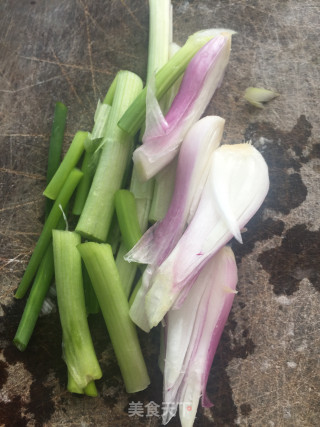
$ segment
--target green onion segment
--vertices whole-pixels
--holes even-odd
[[[129,304],[122,288],[110,245],[91,242],[80,244],[78,247],[87,269],[103,315],[117,359],[125,385],[127,392],[132,393],[145,389],[149,385],[150,381],[139,343],[135,326],[129,316]]]

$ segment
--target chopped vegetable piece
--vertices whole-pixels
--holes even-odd
[[[149,385],[150,381],[140,347],[135,327],[129,316],[129,305],[122,288],[110,245],[88,242],[77,246],[84,261],[101,308],[122,375],[127,392],[132,393],[145,389]]]
[[[103,101],[103,104],[106,104],[111,106],[113,102],[114,96],[116,89],[118,78],[118,73],[113,80]]]
[[[95,123],[92,132],[87,137],[84,144],[86,151],[82,163],[81,170],[84,174],[78,186],[74,203],[72,213],[76,215],[80,215],[84,207],[91,185],[92,181],[100,156],[100,152],[97,150],[102,140],[106,133],[107,127],[107,123],[111,109],[111,106],[106,104],[101,104],[99,100],[94,119]]]
[[[224,247],[203,267],[196,281],[180,309],[170,311],[166,318],[166,347],[164,371],[163,401],[176,410],[178,405],[180,406],[180,419],[182,426],[192,426],[196,415],[199,400],[202,395],[202,405],[207,407],[212,405],[206,394],[206,386],[213,358],[233,302],[237,280],[237,269],[235,259],[231,248]],[[167,424],[175,411],[164,411],[163,418],[163,424]]]
[[[100,139],[102,139],[106,134],[108,122],[109,115],[111,110],[111,105],[103,103],[101,103],[99,99],[94,118],[94,126],[89,138],[93,141]],[[85,147],[87,150],[88,146],[87,143],[86,141]]]
[[[55,105],[54,115],[51,134],[49,146],[48,162],[47,171],[47,184],[50,182],[55,173],[59,166],[61,159],[62,143],[63,145],[65,127],[67,114],[67,108],[62,102],[57,102]],[[48,216],[54,202],[47,198],[45,210],[46,212],[46,217]]]
[[[155,181],[152,201],[150,210],[149,215],[149,222],[154,223],[160,221],[164,218],[168,210],[173,196],[175,183],[177,164],[177,156],[172,161],[159,172],[155,177]]]
[[[112,107],[108,121],[108,128],[105,136],[102,142],[103,146],[100,158],[86,202],[76,227],[76,231],[86,238],[102,242],[106,241],[114,209],[114,196],[116,191],[120,189],[124,174],[131,154],[132,144],[132,138],[120,129],[117,125],[118,120],[135,98],[142,88],[142,80],[136,75],[127,71],[119,71],[117,79],[117,83],[113,101]]]
[[[126,190],[118,190],[115,194],[115,206],[119,225],[123,240],[128,250],[132,248],[139,240],[143,236],[141,231],[137,214],[135,199],[133,195],[130,191]]]
[[[154,188],[152,201],[149,214],[149,221],[152,223],[162,220],[166,214],[170,204],[173,195],[176,171],[177,163],[177,157],[172,161],[166,167],[155,176]],[[164,113],[167,113],[170,108],[173,101],[179,90],[183,76],[181,76],[171,87],[165,96],[165,105],[163,109]],[[176,44],[171,42],[169,49],[169,54],[170,58],[181,48]]]
[[[71,171],[77,164],[84,150],[84,143],[89,133],[81,131],[78,131],[75,136],[64,158],[56,172],[44,191],[43,194],[47,197],[55,201],[64,184]]]
[[[168,61],[169,44],[172,36],[172,25],[171,2],[168,0],[149,0],[149,43],[148,56],[147,83],[154,78],[155,73]],[[154,183],[152,179],[147,182],[143,182],[137,175],[135,167],[133,167],[130,186],[130,190],[133,194],[136,200],[137,214],[142,233],[147,229],[149,212],[153,193]],[[124,290],[128,298],[136,274],[137,264],[130,264],[124,260],[124,256],[129,249],[123,244],[121,244],[116,258],[116,263]],[[143,127],[140,132],[140,136],[144,131]]]
[[[146,128],[142,146],[136,149],[133,155],[133,161],[141,177],[146,180],[151,178],[165,166],[172,161],[177,154],[181,143],[188,130],[201,116],[217,88],[221,83],[229,58],[231,47],[231,36],[227,34],[215,37],[199,50],[189,63],[183,78],[179,91],[172,104],[165,118],[163,116],[154,94],[150,87],[147,93],[147,109]]]
[[[99,303],[96,296],[89,276],[86,267],[83,265],[82,271],[83,281],[85,300],[85,302],[87,314],[95,314],[99,312],[100,308]]]
[[[53,247],[56,285],[58,306],[63,336],[63,357],[68,369],[69,375],[79,389],[85,389],[92,380],[101,378],[102,374],[94,349],[88,325],[85,304],[82,276],[81,257],[77,247],[81,242],[81,238],[79,234],[73,232],[57,230],[53,230],[52,234],[53,238]]]
[[[231,34],[235,33],[233,31],[221,29],[211,29],[209,30],[200,31],[190,36],[185,44],[156,74],[156,94],[157,99],[160,99],[180,76],[185,70],[189,62],[199,49],[203,46],[210,40],[223,32]],[[119,122],[119,127],[131,135],[134,136],[140,128],[145,119],[146,111],[146,97],[147,89],[145,88],[139,95],[121,118]]]
[[[73,215],[80,215],[82,211],[86,201],[90,188],[94,174],[98,158],[97,153],[93,153],[86,151],[82,162],[81,169],[83,176],[78,186],[72,210]]]
[[[138,244],[130,251],[126,257],[130,261],[135,261],[141,263],[153,264],[160,265],[173,249],[179,239],[186,228],[188,219],[190,220],[198,205],[202,190],[210,169],[212,156],[214,152],[220,144],[224,128],[225,121],[221,117],[215,116],[207,116],[195,123],[186,136],[181,148],[179,155],[176,180],[174,192],[169,209],[164,219],[157,223],[146,232]]]
[[[75,168],[70,173],[57,198],[44,225],[42,232],[35,247],[23,277],[17,290],[15,296],[18,299],[23,297],[27,291],[51,239],[52,235],[52,230],[57,226],[58,222],[62,215],[62,210],[65,210],[66,206],[70,199],[76,187],[83,175],[81,171]]]
[[[127,190],[120,190],[116,192],[115,203],[118,221],[123,241],[119,248],[116,259],[116,265],[119,272],[120,281],[123,287],[124,293],[128,299],[131,290],[132,284],[136,275],[138,265],[134,263],[129,263],[123,259],[125,255],[138,241],[141,238],[142,234],[137,211],[136,201],[132,193]]]
[[[126,260],[150,264],[144,274],[143,284],[130,310],[130,316],[139,327],[145,331],[149,331],[149,325],[145,314],[145,298],[150,286],[149,281],[157,267],[161,265],[175,247],[197,207],[205,181],[209,173],[212,157],[221,140],[225,121],[217,116],[208,116],[195,123],[188,133],[182,144],[179,155],[175,188],[171,203],[165,218],[148,229],[136,246],[126,255]]]
[[[127,262],[124,258],[127,252],[127,247],[123,242],[119,248],[116,258],[115,262],[119,273],[120,281],[127,299],[128,299],[135,279],[138,267],[138,264],[132,263]]]
[[[79,388],[75,382],[68,370],[68,382],[67,387],[68,391],[72,393],[83,394],[93,397],[99,396],[94,381],[92,381],[83,389]]]
[[[188,227],[170,254],[155,272],[152,278],[152,283],[145,299],[145,307],[150,327],[157,325],[171,306],[180,306],[183,299],[180,294],[184,297],[204,264],[223,246],[234,236],[242,243],[240,231],[259,208],[268,192],[269,186],[268,168],[261,154],[252,145],[248,144],[223,145],[214,151],[209,176],[203,189],[201,198],[197,209]],[[179,304],[174,304],[179,299]]]
[[[38,269],[35,280],[33,284],[21,319],[13,341],[16,346],[20,351],[24,351],[28,344],[32,334],[43,304],[43,302],[50,286],[53,276],[54,269],[52,245],[50,244],[46,251]]]
[[[280,95],[279,93],[273,92],[273,91],[262,88],[261,88],[250,87],[245,90],[244,98],[250,103],[254,106],[258,108],[264,108],[264,107],[263,103],[271,100]]]
[[[25,308],[13,341],[17,348],[21,351],[25,350],[29,342],[39,315],[41,311],[45,297],[47,293],[52,280],[54,271],[52,246],[50,243],[40,263],[30,294],[26,303]],[[67,108],[60,102],[56,102],[49,147],[47,175],[47,184],[49,183],[59,166],[60,160],[67,112]],[[54,203],[50,199],[46,199],[45,209],[46,213],[45,217],[47,218]]]

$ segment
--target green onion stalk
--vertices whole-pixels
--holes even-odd
[[[63,141],[67,115],[67,108],[62,102],[57,102],[55,105],[54,115],[49,145],[48,163],[47,170],[47,180],[47,185],[51,180],[59,166],[61,160],[61,156]],[[50,199],[47,199],[45,209],[46,217],[48,216],[52,207],[53,203]]]
[[[121,285],[118,271],[116,267],[111,248],[109,244],[102,244],[94,242],[89,242],[79,245],[78,247],[87,269],[93,286],[99,302],[100,306],[109,334],[126,388],[127,393],[134,393],[144,389],[149,385],[150,381],[139,343],[135,326],[129,316],[129,303]]]
[[[59,193],[67,179],[70,173],[75,167],[80,159],[84,151],[84,143],[88,135],[88,132],[78,131],[73,139],[70,146],[59,167],[47,186],[43,193],[47,198],[54,200],[57,198]]]
[[[52,238],[52,230],[56,228],[59,221],[62,216],[62,210],[63,212],[83,174],[81,171],[75,168],[71,171],[56,200],[45,223],[42,231],[31,257],[22,279],[16,292],[15,297],[19,299],[23,297],[27,291],[34,277],[45,252]]]
[[[93,392],[94,395],[95,386],[90,383],[95,380],[101,378],[102,374],[94,349],[88,325],[83,286],[82,273],[81,257],[77,247],[81,243],[81,239],[80,235],[74,232],[57,230],[53,230],[52,234],[53,238],[53,247],[57,298],[60,318],[63,336],[63,357],[67,366],[69,379],[68,384],[68,390],[72,392],[86,392],[85,388],[89,387],[88,393]]]
[[[54,272],[53,259],[53,252],[51,243],[50,243],[42,259],[35,277],[35,279],[16,333],[13,342],[20,351],[24,351],[26,348],[32,335],[34,328],[53,277]],[[49,145],[48,163],[47,172],[47,184],[49,183],[59,166],[60,162],[67,112],[67,108],[62,102],[57,102],[55,106],[51,135]],[[45,209],[47,218],[54,203],[50,199],[46,199],[46,204]]]
[[[136,75],[127,71],[120,71],[117,76],[117,81],[108,123],[106,134],[102,142],[102,150],[99,161],[88,196],[75,230],[84,237],[90,239],[101,242],[105,242],[107,237],[114,210],[114,197],[115,193],[121,186],[124,174],[132,152],[133,138],[118,127],[117,123],[123,114],[142,89],[142,80]]]
[[[162,98],[162,97],[180,76],[182,75],[190,61],[200,48],[202,47],[216,35],[213,30],[212,30],[198,32],[189,37],[187,41],[181,48],[156,74],[155,78],[156,90],[155,94],[158,100]],[[118,122],[118,126],[130,135],[135,135],[142,125],[145,119],[146,111],[146,94],[147,90],[145,87]]]
[[[149,0],[149,42],[148,55],[147,78],[147,84],[153,79],[156,72],[167,63],[169,56],[169,47],[172,37],[172,8],[170,0]],[[133,216],[137,212],[140,228],[142,232],[146,231],[148,224],[148,220],[154,188],[154,180],[149,180],[145,182],[139,179],[135,166],[133,166],[130,189],[136,200],[136,210],[132,211]],[[125,292],[128,298],[132,285],[136,276],[137,264],[131,263],[131,264],[124,260],[124,256],[130,249],[125,244],[121,244],[116,259],[116,263]],[[144,132],[144,125],[140,132]]]
[[[84,145],[85,149],[85,153],[83,159],[81,169],[83,173],[83,177],[77,189],[72,210],[73,215],[80,215],[82,211],[89,193],[92,181],[100,156],[100,145],[105,135],[108,128],[108,121],[111,108],[117,83],[117,75],[108,90],[106,95],[102,103],[99,100],[94,117],[94,125],[91,133],[89,133]]]

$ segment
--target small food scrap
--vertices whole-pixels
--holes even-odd
[[[258,108],[264,108],[264,107],[263,103],[267,102],[279,96],[280,94],[273,91],[262,88],[249,87],[245,90],[244,97],[249,103]]]

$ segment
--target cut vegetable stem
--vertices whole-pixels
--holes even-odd
[[[149,385],[150,381],[142,354],[137,335],[136,329],[129,316],[129,307],[127,299],[122,288],[110,245],[91,242],[87,242],[78,246],[79,250],[84,261],[101,308],[122,375],[127,392],[132,393],[145,389]]]
[[[156,97],[159,100],[180,76],[185,70],[189,62],[199,49],[211,39],[214,35],[209,31],[202,31],[194,34],[190,36],[185,44],[156,74]],[[120,119],[118,124],[120,128],[131,135],[135,135],[145,120],[146,110],[146,94],[147,90],[145,87]]]
[[[172,37],[172,8],[170,0],[149,0],[149,45],[148,52],[147,85],[154,77],[155,73],[163,66],[167,63],[169,56],[169,47]],[[135,167],[133,167],[130,186],[130,191],[134,194],[137,216],[140,225],[140,229],[143,233],[148,227],[148,220],[155,181],[151,180],[144,182],[138,178]],[[129,296],[136,273],[137,269],[137,264],[128,262],[123,259],[128,249],[123,242],[120,246],[116,259],[116,263],[124,290],[127,297]],[[144,126],[140,131],[141,138],[144,131]]]
[[[62,102],[57,102],[55,105],[54,116],[52,125],[52,129],[50,138],[48,159],[47,174],[47,184],[49,183],[54,175],[60,164],[62,147],[67,114],[67,108]],[[47,199],[46,202],[45,212],[47,217],[52,207],[53,203],[50,199]]]
[[[115,195],[115,206],[119,225],[123,241],[129,251],[134,246],[142,236],[142,232],[141,231],[137,214],[136,205],[134,195],[130,191],[126,190],[118,190]]]
[[[95,113],[93,129],[85,141],[85,154],[83,158],[81,169],[84,175],[77,189],[72,212],[75,215],[80,215],[85,204],[91,185],[94,174],[99,160],[100,154],[99,146],[107,130],[109,114],[112,106],[99,102]],[[111,102],[114,99],[109,97]],[[109,94],[110,88],[108,92]]]
[[[52,245],[50,244],[47,249],[43,258],[41,261],[38,271],[29,296],[21,319],[13,341],[16,346],[20,351],[24,351],[28,344],[32,334],[44,300],[50,286],[53,276],[54,269]]]
[[[79,234],[67,231],[53,230],[52,234],[53,238],[53,247],[56,285],[58,306],[63,335],[63,356],[71,376],[78,388],[83,389],[93,380],[101,378],[102,374],[99,364],[96,357],[88,325],[85,303],[82,276],[81,257],[77,247],[81,242],[81,238]]]
[[[131,289],[137,270],[137,264],[128,262],[123,259],[125,255],[138,241],[142,236],[142,232],[140,227],[134,194],[127,190],[120,190],[116,192],[115,199],[115,204],[118,222],[122,238],[122,243],[120,246],[116,259],[116,265],[119,272],[120,281],[123,287],[126,296],[128,299]]]
[[[162,220],[165,216],[168,210],[174,192],[175,182],[177,163],[177,157],[160,172],[156,175],[152,202],[149,214],[149,221],[153,223]]]
[[[127,71],[119,71],[117,78],[117,82],[108,124],[106,135],[102,142],[103,146],[98,166],[93,179],[92,185],[78,223],[76,229],[78,233],[87,238],[102,242],[106,241],[114,209],[114,194],[121,186],[124,173],[128,163],[132,148],[132,138],[120,129],[117,125],[118,120],[136,97],[142,88],[142,80],[136,75]]]
[[[88,132],[78,131],[75,136],[64,158],[56,172],[43,193],[47,198],[54,200],[56,199],[66,180],[71,171],[77,164],[84,150],[84,143],[88,135]]]
[[[57,198],[45,223],[41,234],[36,245],[22,279],[15,295],[16,298],[21,298],[25,295],[36,272],[43,256],[48,246],[52,236],[51,235],[53,229],[57,226],[58,222],[62,215],[61,207],[64,211],[67,204],[82,176],[83,175],[81,171],[75,168],[70,173]]]

